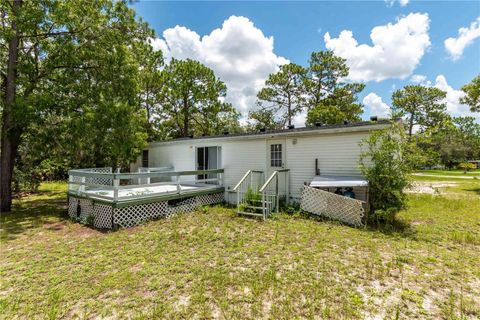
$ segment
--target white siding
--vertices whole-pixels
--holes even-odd
[[[245,173],[247,171],[251,169],[254,170],[265,170],[266,162],[266,146],[265,139],[258,139],[254,140],[225,142],[222,143],[222,163],[225,170],[225,187],[231,189],[235,186]]]
[[[150,148],[149,155],[149,165],[152,167],[173,166],[175,171],[195,170],[195,151],[197,147],[212,146],[221,146],[221,167],[225,169],[224,177],[225,189],[232,189],[245,173],[247,171],[251,169],[258,170],[265,170],[266,158],[265,139],[257,139],[259,140],[239,141],[223,141],[204,143],[206,142],[187,141],[189,142],[182,141],[177,144],[170,144],[162,145]],[[191,177],[186,177],[186,179],[191,179]]]
[[[327,135],[321,135],[296,138],[297,143],[293,144],[294,138],[288,138],[286,144],[286,166],[290,171],[291,196],[297,198],[301,197],[301,191],[305,182],[310,182],[315,175],[315,159],[317,158],[321,175],[357,176],[361,176],[358,163],[361,150],[359,144],[362,140],[368,136],[368,132],[359,132],[355,133],[347,133]]]
[[[285,168],[290,169],[290,188],[291,196],[299,200],[304,183],[311,181],[315,174],[315,159],[318,159],[320,174],[325,175],[354,176],[361,176],[358,163],[361,150],[358,144],[370,134],[366,130],[356,132],[303,135],[284,137],[285,145]],[[246,136],[245,140],[240,139],[204,140],[188,140],[155,145],[149,148],[149,166],[154,167],[173,166],[175,171],[195,170],[195,161],[196,147],[215,146],[221,146],[221,166],[224,170],[224,181],[226,190],[231,190],[248,170],[267,170],[268,162],[269,143],[273,137],[261,137],[253,139]],[[191,180],[193,177],[184,177],[183,180]],[[276,142],[280,138],[275,138]]]

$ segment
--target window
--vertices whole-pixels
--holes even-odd
[[[272,143],[270,152],[271,167],[282,167],[282,144],[273,144]]]
[[[142,167],[146,168],[149,167],[149,151],[147,150],[143,150],[142,155]]]
[[[221,147],[215,146],[211,147],[198,147],[196,154],[196,170],[208,170],[217,169],[221,168]],[[206,175],[202,174],[197,176],[197,180],[209,179],[213,179],[217,177],[217,174],[210,174]]]

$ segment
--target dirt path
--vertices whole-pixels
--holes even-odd
[[[414,173],[413,175],[419,176],[434,177],[445,178],[462,179],[475,179],[475,178],[479,179],[480,177],[480,176],[476,177],[477,176],[456,176],[440,175],[436,175],[420,173]]]

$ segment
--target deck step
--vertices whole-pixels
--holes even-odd
[[[273,202],[269,201],[255,200],[248,200],[252,202],[257,202],[270,204]]]
[[[237,214],[246,215],[261,217],[263,217],[263,214],[261,213],[243,212],[245,211],[237,211]]]
[[[257,210],[262,210],[265,208],[258,206],[253,206],[247,205],[246,208]]]

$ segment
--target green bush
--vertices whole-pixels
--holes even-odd
[[[13,193],[26,192],[33,192],[37,190],[41,182],[41,178],[37,171],[27,170],[20,168],[15,165],[13,173],[12,188]]]
[[[406,207],[406,197],[404,190],[410,186],[410,175],[412,171],[413,163],[416,159],[415,152],[405,138],[405,133],[403,127],[399,124],[394,124],[388,129],[374,132],[366,139],[361,144],[363,151],[360,158],[360,167],[363,174],[369,182],[369,194],[370,206],[369,219],[378,222],[393,222],[397,213]]]
[[[259,192],[254,192],[252,188],[250,187],[249,187],[246,192],[245,197],[246,202],[250,205],[254,205],[258,206],[260,201],[262,200],[262,194],[258,193]]]
[[[464,162],[466,163],[460,163],[457,167],[462,170],[463,170],[465,174],[468,171],[476,169],[476,165],[472,163]]]

